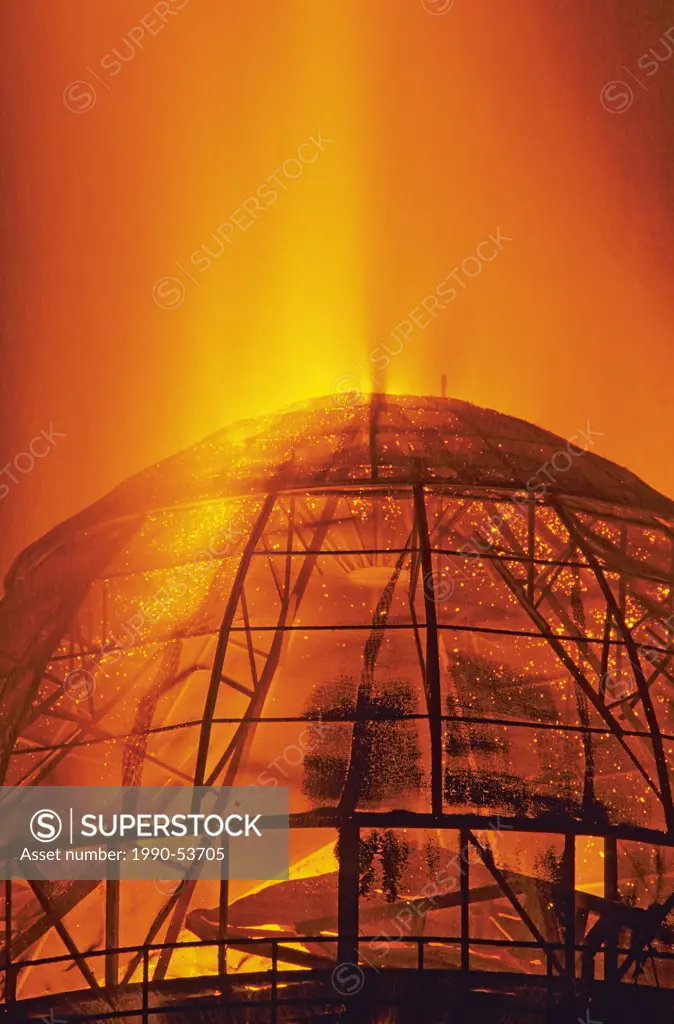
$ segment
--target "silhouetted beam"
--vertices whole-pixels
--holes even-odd
[[[528,506],[527,511],[527,553],[529,561],[527,567],[527,590],[528,598],[531,604],[535,604],[535,565],[534,561],[535,553],[535,526],[536,522],[535,517],[535,513],[536,509],[535,502],[531,501]]]
[[[467,973],[470,969],[470,860],[463,855],[467,852],[470,835],[467,829],[462,828],[459,833],[459,860],[464,862],[461,870],[459,900],[460,898],[460,935],[461,941],[460,952],[461,970]]]
[[[229,635],[253,552],[259,542],[276,500],[273,494],[267,496],[243,551],[220,629],[212,668],[211,677],[204,708],[202,729],[200,734],[195,773],[195,786],[202,786],[204,782],[213,718],[215,711]]]
[[[674,835],[661,830],[625,824],[613,825],[601,824],[594,820],[584,820],[561,815],[556,812],[544,812],[535,817],[470,813],[445,813],[439,819],[430,812],[418,812],[402,810],[382,811],[365,811],[355,811],[354,818],[361,828],[430,828],[458,829],[464,826],[479,830],[499,828],[525,833],[564,835],[569,834],[589,836],[612,836],[618,839],[674,848]],[[339,809],[326,807],[302,812],[292,812],[289,817],[290,828],[336,828],[340,821]],[[267,827],[286,828],[286,818],[280,818],[277,826],[268,821]]]
[[[278,624],[266,663],[260,677],[258,689],[251,698],[248,710],[251,719],[242,721],[227,749],[207,779],[207,785],[213,785],[224,765],[229,763],[222,785],[232,787],[247,745],[251,740],[257,724],[256,720],[263,708],[281,656],[284,632],[282,628],[288,615],[294,617],[299,609],[318,557],[314,555],[305,556],[294,587],[290,593],[291,573],[291,555],[287,559],[283,593],[283,600]],[[184,890],[173,894],[150,928],[146,943],[152,942],[162,924],[173,909],[173,916],[167,931],[167,942],[175,941],[179,933],[195,884],[191,876],[193,869],[189,870]],[[326,500],[321,518],[315,523],[313,543],[320,551],[331,525],[338,499],[331,497]],[[155,970],[155,978],[163,977],[170,961],[170,952],[162,954]],[[259,525],[261,535],[271,510],[272,501],[265,518],[261,515],[255,528],[256,533]],[[125,981],[131,977],[139,960],[138,955],[128,966]],[[294,517],[290,516],[288,528],[288,542],[289,550]],[[231,597],[228,605],[234,617],[236,606]],[[223,666],[227,643],[225,638],[221,656]],[[242,557],[242,566],[249,548],[250,540]],[[242,589],[245,578],[244,572],[237,593]],[[204,756],[204,765],[209,751],[207,747]],[[195,785],[203,784],[195,780]]]
[[[499,549],[492,544],[491,551],[480,552],[480,560],[504,560],[511,563],[523,563],[527,565],[531,560],[535,566],[545,566],[537,579],[537,583],[542,581],[546,573],[554,569],[576,568],[587,569],[587,563],[565,558],[562,553],[557,559],[541,557],[531,559],[525,554],[516,554]],[[404,549],[395,547],[369,547],[364,544],[360,547],[334,547],[316,551],[309,547],[303,540],[304,554],[319,554],[323,557],[338,559],[342,556],[373,555],[398,555]],[[262,550],[256,551],[253,557],[281,558],[290,554],[297,554],[297,550],[290,552],[283,546],[270,551],[264,545]],[[435,545],[433,549],[434,553],[462,559],[474,557],[457,548],[446,548]],[[451,525],[451,521],[442,527],[441,523],[444,512],[429,531],[430,539],[437,532],[444,536]],[[336,517],[332,520],[335,525],[356,524],[352,517]],[[372,491],[343,495],[346,499],[350,497],[371,498]],[[458,511],[463,515],[468,509],[464,507]],[[572,549],[568,544],[563,551],[568,551]],[[64,654],[60,660],[68,660]],[[540,524],[536,526],[540,533]],[[443,495],[432,495],[439,498]],[[303,525],[309,524],[303,520]]]
[[[267,624],[254,626],[253,631],[257,634],[274,633],[280,628],[286,632],[348,632],[367,631],[370,627],[367,622],[348,624],[341,623],[319,624],[304,623],[300,625],[281,627]],[[444,631],[492,636],[541,639],[540,631],[469,625],[464,625],[457,623],[442,623],[439,628]],[[571,634],[554,634],[558,640],[578,644],[600,646],[603,641],[598,637],[580,637],[576,631]],[[404,622],[398,623],[390,622],[387,628],[391,630],[412,631],[412,625]],[[229,642],[236,643],[235,635],[246,632],[245,625],[232,625],[230,632],[233,636]],[[170,635],[151,642],[136,644],[137,649],[148,647],[153,644],[170,640]],[[657,653],[663,653],[662,648],[655,644],[640,644],[644,650],[651,650]],[[191,639],[195,636],[207,636],[218,632],[206,630],[202,633],[192,635],[186,639]],[[622,641],[612,641],[612,646],[620,649],[624,646]],[[239,643],[240,648],[245,648],[244,643]],[[486,543],[483,539],[479,538],[481,543]],[[267,657],[269,652],[264,652]]]
[[[0,680],[0,733],[3,741],[0,747],[0,784],[5,778],[15,744],[22,731],[25,718],[31,712],[42,682],[43,673],[50,659],[50,653],[57,649],[76,611],[85,600],[91,581],[98,573],[138,530],[139,517],[131,517],[123,523],[114,525],[105,544],[97,547],[94,541],[87,566],[74,578],[75,584],[59,595],[59,604],[47,621],[48,631],[44,638],[36,639],[29,666],[23,660]],[[26,614],[19,588],[11,588],[4,600],[7,614]],[[66,553],[69,542],[63,539],[62,555]],[[57,527],[52,536],[59,534]]]
[[[620,572],[621,578],[632,578],[641,582],[646,580],[671,585],[671,576],[669,572],[663,570],[659,571],[657,566],[650,565],[627,553],[622,544],[618,547],[609,539],[586,529],[585,533],[602,560],[604,571]],[[643,529],[644,527],[668,533],[662,524],[633,523],[634,521],[621,516],[620,521],[621,526],[632,524]],[[639,592],[632,591],[637,597]]]
[[[573,515],[560,506],[556,505],[557,514],[572,538],[586,557],[610,608],[617,626],[623,636],[651,736],[653,751],[660,788],[660,796],[669,832],[674,830],[674,809],[668,768],[658,721],[642,669],[634,640],[627,626],[624,615],[598,562],[596,557],[588,544]]]
[[[431,807],[434,814],[440,815],[443,809],[442,788],[442,737],[439,648],[437,619],[431,550],[423,485],[417,484],[414,489],[415,525],[419,541],[422,573],[422,587],[426,619],[425,693],[428,711],[431,753]]]
[[[603,632],[603,638],[601,659],[600,672],[600,679],[605,681],[608,670],[610,649],[610,644],[612,629],[612,614],[610,606],[607,603]],[[599,692],[605,703],[605,692]]]
[[[395,918],[403,911],[409,909],[421,919],[423,915],[439,910],[460,907],[462,902],[462,893],[459,889],[428,896],[365,907],[359,911],[359,922]],[[513,893],[520,894],[530,890],[532,883],[548,897],[552,895],[553,885],[533,877],[503,870],[503,875],[507,880]],[[338,919],[334,914],[323,917],[296,922],[296,930],[305,935],[315,935],[335,929]],[[469,888],[467,894],[467,903],[475,905],[503,898],[505,892],[498,883]]]
[[[4,960],[6,965],[11,964],[14,952],[13,947],[13,914],[12,910],[13,896],[12,879],[6,879],[4,885],[5,906],[4,911]],[[11,1002],[15,998],[16,976],[13,972],[6,971],[4,977],[4,999],[5,1003]]]
[[[376,664],[388,623],[388,615],[405,557],[404,551],[399,557],[378,602],[372,617],[372,622],[363,653],[363,664],[357,695],[349,758],[338,809],[341,822],[351,817],[357,805],[364,773],[373,768],[370,762],[371,740],[367,729]]]
[[[117,953],[108,952],[120,947],[119,924],[119,909],[120,883],[118,879],[108,879],[105,883],[105,940],[107,952],[105,959],[105,983],[107,988],[114,988],[118,982],[118,965],[119,957]]]
[[[275,495],[270,494],[266,498],[242,552],[236,574],[220,627],[205,704],[197,754],[194,786],[204,786],[213,720],[223,673],[224,663],[231,629],[254,551],[262,537],[276,499]],[[176,909],[167,931],[171,934],[180,926],[195,884],[191,877],[194,869],[189,869],[184,888],[175,890],[156,916],[146,936],[145,944],[151,943],[170,914]],[[122,984],[128,983],[140,962],[141,954],[136,954],[127,966]],[[161,956],[155,972],[161,977],[165,973],[171,953],[166,956]]]
[[[228,927],[229,895],[229,879],[224,878],[220,880],[219,889],[218,922],[218,939],[224,939],[227,933]],[[226,948],[221,945],[218,949],[218,973],[222,976],[227,973],[227,963]]]
[[[228,676],[222,675],[220,680],[231,688],[247,697],[252,698],[254,693],[245,685],[240,683]]]
[[[617,902],[619,897],[617,841],[612,837],[606,837],[604,841],[604,891],[606,900]],[[615,936],[607,949],[605,957],[605,976],[608,981],[614,981],[617,973],[617,936]]]
[[[15,910],[13,920],[14,933],[12,937],[12,955],[15,960],[19,958],[48,932],[51,926],[51,920],[43,915],[27,924],[23,924],[21,919],[29,908],[25,907],[21,911]],[[103,882],[97,881],[74,881],[66,884],[66,888],[52,898],[51,903],[54,912],[59,918],[63,918],[82,900],[99,886]]]
[[[657,936],[664,921],[674,905],[674,893],[661,905],[656,904],[643,911],[642,925],[633,929],[630,952],[621,964],[617,972],[617,980],[621,981],[633,965],[644,960],[641,955]]]
[[[270,570],[279,599],[282,601],[283,597],[282,591],[276,575],[273,563],[271,559],[271,555],[274,552],[269,552],[267,548],[266,542],[263,538],[262,542],[262,546],[267,558],[268,565]],[[287,555],[288,551],[283,553]]]
[[[576,910],[575,887],[576,883],[575,862],[575,836],[567,835],[565,839],[561,868],[562,869],[561,904],[563,908],[564,924],[565,966],[568,974],[575,978]]]
[[[251,675],[254,690],[258,689],[258,679],[253,642],[250,627],[250,623],[245,593],[245,587],[242,587],[241,596],[241,604],[244,622],[246,629],[246,637]]]
[[[546,950],[547,944],[545,937],[541,934],[533,920],[518,900],[514,891],[502,871],[497,868],[491,853],[488,849],[483,848],[471,831],[467,830],[468,839],[478,852],[485,866],[493,876],[515,910],[541,947],[549,955],[551,963],[560,974],[565,973],[554,951]]]
[[[176,943],[196,885],[196,880],[190,877],[179,891],[172,918],[167,929],[164,942],[171,944]],[[171,958],[175,950],[170,948],[163,948],[157,961],[153,975],[153,982],[162,981],[165,977]]]
[[[335,967],[335,961],[332,957],[295,949],[288,945],[282,944],[284,939],[289,943],[302,944],[302,936],[272,934],[274,939],[278,944],[279,961],[292,964],[299,967],[318,970]],[[260,929],[229,928],[227,934],[227,949],[235,950],[249,956],[257,956],[271,960],[271,934],[268,942],[262,941],[253,943],[245,940],[253,937],[263,940],[267,937]],[[209,921],[199,917],[199,911],[195,911],[187,917],[186,927],[201,940],[206,942],[220,941],[219,929]]]
[[[104,707],[100,708],[87,724],[80,727],[68,737],[67,743],[74,741],[81,735],[86,735],[95,726],[97,722],[103,719],[115,705],[122,701],[133,686],[159,657],[160,651],[154,651],[129,681],[128,686],[121,689],[119,693],[109,701]],[[48,755],[32,770],[36,773],[28,784],[37,785],[68,755],[69,746],[59,748],[54,757]],[[28,779],[32,771],[24,778]]]
[[[441,715],[442,721],[470,725],[500,725],[512,728],[569,733],[583,733],[611,736],[611,730],[598,726],[566,725],[558,722],[525,720],[487,716]],[[307,724],[313,721],[351,723],[356,720],[354,713],[325,713],[296,716],[260,716],[253,718],[246,713],[242,716],[213,718],[213,724],[240,726],[243,721],[276,724]],[[199,727],[202,721],[196,720],[122,733],[111,733],[101,738],[69,742],[67,746],[69,750],[127,738],[133,735],[159,735],[163,733]],[[403,713],[382,707],[371,708],[370,722],[426,721],[427,713]],[[64,750],[65,744],[26,746],[14,750],[14,756]],[[647,731],[623,729],[623,735],[648,739],[650,735]],[[628,697],[607,705],[608,710],[623,704]],[[527,685],[544,687],[545,681],[529,680]],[[674,740],[674,734],[662,733],[663,740]],[[172,769],[157,759],[153,759],[156,763],[176,773],[177,769]],[[194,783],[191,777],[183,776],[189,779],[190,785]]]
[[[359,863],[360,833],[357,825],[347,822],[342,825],[339,831],[338,911],[337,920],[338,942],[338,958],[341,963],[358,963],[359,901]]]
[[[86,961],[80,952],[58,913],[52,905],[42,888],[42,883],[36,880],[28,880],[28,884],[33,891],[45,915],[73,958],[74,962],[91,988],[98,991],[100,987]]]
[[[236,637],[232,636],[230,639],[230,645],[239,647],[242,649],[247,649],[247,645],[238,640]],[[260,657],[265,658],[268,656],[268,652],[254,646],[253,648],[253,652]],[[209,670],[210,672],[210,665]]]
[[[314,970],[334,968],[335,963],[333,959],[305,951],[293,949],[289,946],[278,945],[278,958],[280,962],[292,964],[299,967]],[[271,959],[271,948],[266,953],[264,945],[260,947],[262,951],[249,944],[236,944],[236,940],[228,943],[228,949],[234,949],[248,955],[257,955]]]
[[[251,700],[247,714],[248,721],[243,721],[237,733],[237,745],[234,749],[223,785],[232,786],[246,746],[251,740],[257,724],[255,720],[260,714],[265,702],[281,657],[284,632],[288,625],[287,620],[293,621],[298,612],[317,561],[319,554],[303,555],[302,564],[292,591],[290,593],[290,559],[288,559],[284,587],[284,601],[269,655],[259,680],[259,686]],[[320,551],[331,526],[338,499],[330,497],[325,504],[321,518],[315,522],[312,546]],[[213,785],[222,766],[222,758],[209,777],[208,784]],[[293,528],[290,522],[289,531]]]
[[[596,672],[600,672],[600,662],[587,643],[588,638],[569,614],[552,589],[551,585],[547,589],[547,599],[552,608],[564,625],[566,629],[578,642],[584,655]],[[503,522],[499,529],[509,541],[514,553],[523,555],[517,539],[506,522]],[[536,603],[530,600],[528,587],[525,595],[532,606],[539,607],[542,602]],[[489,501],[485,506],[497,514],[497,507]],[[570,549],[573,550],[573,543]]]
[[[545,584],[542,588],[537,599],[533,603],[533,607],[538,609],[543,602],[550,594],[558,578],[564,570],[571,566],[563,563],[562,563],[551,570],[547,569],[542,572],[536,581],[536,583],[542,582],[544,577],[547,577]]]
[[[654,793],[662,800],[661,795],[648,773],[624,739],[622,728],[610,713],[583,673],[567,652],[558,636],[553,633],[546,619],[529,602],[522,588],[513,578],[506,567],[498,562],[493,562],[494,567],[504,580],[509,588],[540,630],[540,635],[547,640],[561,662],[568,670],[580,687],[584,691],[595,708],[607,724],[620,745]]]
[[[418,585],[420,566],[420,561],[416,547],[416,527],[414,527],[412,535],[410,579],[409,585],[408,600],[411,620],[413,624],[415,645],[419,662],[422,678],[425,679],[426,675],[426,670],[424,656],[415,605],[415,597]]]

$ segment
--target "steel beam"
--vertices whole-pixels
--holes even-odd
[[[424,682],[429,722],[431,757],[431,805],[433,814],[440,815],[443,809],[442,746],[442,716],[438,630],[436,603],[431,550],[425,504],[424,488],[418,483],[414,488],[415,526],[419,540],[422,576],[422,585],[426,619],[426,655],[425,660],[426,670]]]

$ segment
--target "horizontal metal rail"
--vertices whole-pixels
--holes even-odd
[[[196,999],[200,1010],[212,1007],[270,1007],[272,1021],[276,1020],[277,1007],[312,1003],[326,1005],[343,1005],[349,995],[360,991],[362,984],[351,993],[341,992],[335,983],[335,973],[341,966],[357,973],[363,984],[367,973],[375,974],[392,969],[385,964],[386,953],[381,962],[374,965],[362,948],[382,940],[382,936],[359,936],[352,942],[358,949],[358,963],[341,964],[336,957],[332,966],[294,970],[290,974],[283,969],[283,953],[299,943],[337,945],[338,937],[334,935],[302,936],[277,933],[273,935],[125,946],[78,953],[78,959],[94,960],[113,955],[138,955],[142,966],[141,981],[112,988],[102,988],[97,995],[110,1003],[110,1010],[98,1008],[95,1013],[74,1013],[70,1005],[67,1011],[68,1022],[111,1021],[122,1018],[138,1017],[145,1023],[153,1014],[176,1013],[195,1008]],[[150,976],[151,955],[163,951],[216,950],[225,947],[240,951],[242,946],[261,950],[259,955],[270,961],[270,967],[256,972],[226,975],[227,981],[238,987],[254,986],[246,999],[225,998],[224,976],[216,972],[184,978],[192,986],[201,982],[202,991],[179,1003],[160,1001],[157,1006],[151,1006],[150,994],[165,992],[167,996],[180,979],[155,984]],[[470,947],[517,949],[537,951],[545,956],[545,971],[526,973],[488,971],[495,977],[510,975],[521,984],[545,983],[549,996],[554,988],[552,962],[554,953],[567,949],[564,943],[470,937]],[[393,969],[413,972],[426,971],[437,977],[443,968],[428,966],[427,947],[455,946],[460,951],[461,936],[386,935],[386,942],[416,948],[416,961],[408,966],[395,965]],[[0,977],[5,974],[12,975],[12,983],[5,985],[5,992],[15,992],[17,976],[25,969],[75,963],[71,954],[0,963]],[[314,996],[303,994],[279,996],[279,974],[287,987],[289,981],[326,980],[330,973],[333,994]],[[114,1009],[114,996],[122,991],[135,992],[140,988],[140,1004],[137,1008]],[[471,974],[479,974],[481,986],[483,972],[472,968],[448,965],[447,972],[470,983]],[[674,953],[650,949],[647,958],[659,961],[674,961]],[[21,1005],[22,1001],[11,998],[0,1001],[0,1014],[12,1014],[11,1005]],[[619,958],[629,956],[634,950],[619,946],[611,948],[611,953]],[[220,993],[215,1002],[205,1001],[203,994],[218,988]],[[81,989],[59,993],[65,999],[80,995]],[[580,944],[573,947],[577,953],[589,952],[589,946]],[[626,979],[604,981],[608,985],[628,984]],[[592,950],[593,960],[607,952],[601,948]],[[49,997],[54,1002],[59,994],[52,992]],[[25,1000],[26,1009],[35,1000]],[[86,998],[92,998],[94,993],[87,991]],[[35,1020],[42,1020],[40,1009]]]
[[[581,633],[555,633],[551,631],[500,628],[494,627],[466,625],[455,623],[438,622],[438,629],[452,632],[478,634],[488,636],[509,636],[540,641],[549,639],[581,645],[605,646],[604,636],[592,636]],[[231,626],[231,633],[266,633],[279,631],[288,633],[299,632],[344,632],[363,633],[371,630],[371,623],[311,624],[291,626],[280,626],[269,623],[246,626]],[[109,654],[126,648],[112,645],[103,651],[102,645],[75,653],[54,654],[49,660],[50,664],[81,659],[102,653]],[[173,639],[172,635],[167,634],[148,639],[133,645],[133,650],[140,650]],[[414,631],[415,625],[412,621],[401,623],[387,623],[387,630]],[[658,654],[668,654],[670,649],[647,643],[639,643],[640,649]],[[217,635],[217,629],[210,629],[197,633],[185,633],[185,639]],[[612,639],[607,646],[621,650],[627,646],[624,640]],[[424,629],[428,626],[424,620],[416,623],[416,629]]]

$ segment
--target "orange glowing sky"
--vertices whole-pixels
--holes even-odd
[[[660,38],[674,21],[665,4],[644,3],[625,20],[623,0],[603,0],[597,9],[542,0],[424,0],[370,0],[164,0],[98,1],[13,0],[0,15],[5,43],[4,216],[2,466],[51,423],[66,437],[0,500],[4,570],[21,547],[129,475],[239,418],[332,390],[336,381],[354,378],[369,389],[373,350],[498,226],[512,240],[431,324],[414,330],[387,370],[388,390],[438,393],[444,371],[450,394],[524,417],[569,437],[589,423],[603,434],[597,449],[674,495],[670,448],[673,363],[670,234],[672,193],[665,171],[670,162],[674,57],[649,78],[638,62],[651,46],[667,57]],[[318,130],[331,142],[245,231],[237,230],[207,271],[196,270],[189,257],[223,224]],[[627,77],[622,65],[638,75],[628,110],[605,109],[599,98],[605,83]],[[186,291],[177,308],[163,308],[152,298],[155,281],[177,275]],[[114,49],[131,58],[116,66]]]

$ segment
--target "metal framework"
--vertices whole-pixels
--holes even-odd
[[[368,404],[338,408],[322,402],[231,431],[131,481],[24,553],[10,574],[0,616],[3,785],[98,783],[132,785],[289,785],[296,851],[290,882],[246,889],[237,883],[4,883],[4,999],[7,1004],[76,989],[113,1007],[140,983],[146,1019],[151,995],[189,978],[189,994],[246,981],[269,969],[275,1007],[279,969],[322,973],[345,961],[371,972],[424,967],[546,983],[673,986],[671,913],[674,902],[674,815],[670,775],[673,752],[674,506],[631,474],[538,428],[453,400],[373,396]],[[249,951],[269,941],[270,926],[281,932],[263,955]]]

